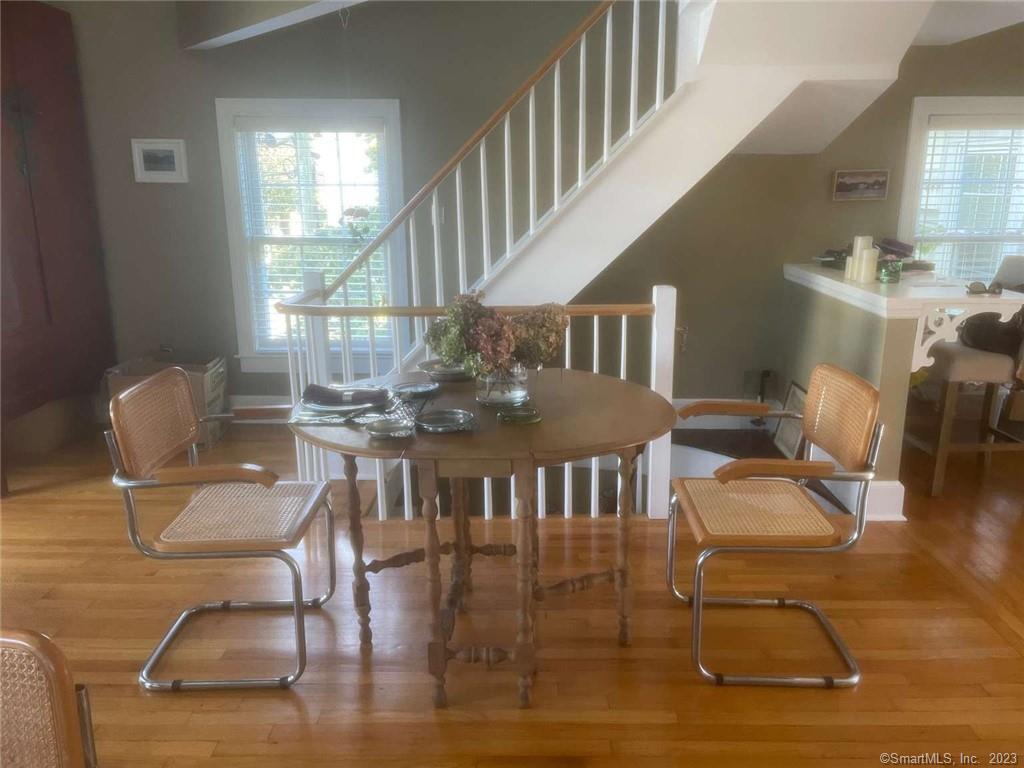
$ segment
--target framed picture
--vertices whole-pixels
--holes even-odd
[[[886,200],[889,182],[889,170],[883,169],[875,170],[837,170],[834,175],[833,196],[833,201],[878,200]]]
[[[803,434],[801,421],[794,419],[785,419],[779,418],[773,437],[773,441],[777,448],[789,459],[795,459],[800,449]],[[799,384],[791,381],[788,386],[782,410],[802,413],[807,393]]]
[[[188,181],[186,153],[184,140],[176,139],[132,139],[131,144],[135,181],[146,183],[184,183]]]

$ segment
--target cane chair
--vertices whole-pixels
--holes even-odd
[[[808,601],[779,598],[704,597],[703,581],[707,562],[716,555],[732,553],[837,553],[851,548],[862,535],[866,521],[866,501],[883,430],[877,419],[880,398],[876,389],[863,379],[832,365],[818,365],[812,373],[803,413],[772,411],[767,404],[720,401],[697,402],[680,410],[681,418],[719,414],[802,419],[802,459],[740,459],[721,466],[712,478],[678,478],[673,481],[674,494],[669,515],[667,582],[672,595],[693,608],[691,657],[700,676],[717,685],[769,685],[830,688],[855,686],[861,677],[857,663],[824,612]],[[845,676],[818,676],[726,674],[709,670],[702,660],[702,620],[705,605],[799,608],[816,617],[848,669]],[[858,487],[853,527],[845,535],[803,486],[812,478],[853,483]],[[695,562],[692,596],[679,591],[675,581],[676,531],[678,510],[682,510],[701,550]],[[808,460],[815,445],[836,461]]]
[[[93,768],[96,764],[92,725],[88,694],[84,686],[75,685],[63,653],[48,637],[36,632],[20,630],[0,630],[0,764],[8,768]]]
[[[291,576],[292,600],[237,601],[228,600],[199,603],[183,611],[158,644],[139,672],[139,685],[149,690],[288,687],[300,678],[306,666],[304,609],[322,607],[334,594],[336,579],[333,512],[328,499],[329,485],[325,482],[279,482],[275,473],[253,464],[199,465],[196,445],[202,421],[231,419],[226,415],[197,418],[187,374],[180,368],[168,368],[117,395],[110,403],[112,429],[105,434],[115,470],[112,483],[122,491],[130,541],[143,555],[160,560],[270,558],[284,562]],[[292,610],[294,617],[295,662],[293,670],[283,676],[234,679],[153,679],[152,672],[191,617],[203,612],[235,610]],[[136,495],[148,489],[191,485],[199,487],[185,507],[152,542],[141,538]],[[303,597],[302,574],[296,561],[286,550],[299,546],[321,508],[326,526],[328,584],[325,593],[309,600]],[[166,467],[167,461],[186,452],[189,466]]]

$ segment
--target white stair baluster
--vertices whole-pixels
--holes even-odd
[[[578,110],[579,114],[578,127],[578,165],[577,190],[583,186],[586,173],[586,126],[587,122],[586,117],[587,102],[586,93],[587,40],[585,33],[580,40],[579,77],[579,99]]]
[[[529,199],[529,231],[532,236],[535,229],[537,220],[537,176],[536,153],[536,105],[535,88],[531,88],[528,97],[528,159],[529,167],[528,171]]]
[[[459,289],[460,293],[466,293],[468,289],[468,278],[467,274],[464,211],[462,166],[460,162],[456,168],[455,174],[456,190],[456,215],[458,271]]]
[[[494,515],[493,506],[493,481],[491,477],[485,477],[483,481],[484,497],[484,520],[492,520]]]
[[[544,467],[537,467],[537,503],[536,508],[538,518],[546,518],[546,476]]]
[[[439,223],[439,207],[437,190],[435,189],[432,195],[432,220],[434,255],[435,279],[435,291],[436,305],[440,307],[445,306],[442,252],[441,247],[441,235]]]
[[[635,131],[637,122],[639,90],[639,48],[640,42],[639,38],[640,26],[640,0],[633,0],[631,51],[630,105],[629,110],[629,133],[631,137]]]
[[[489,206],[489,192],[487,163],[486,136],[480,142],[480,167],[481,191],[482,259],[483,263],[482,272],[485,277],[489,276],[491,265],[490,215]]]
[[[559,60],[555,65],[553,76],[553,108],[554,112],[553,141],[553,161],[554,165],[553,176],[553,197],[552,210],[558,210],[562,194],[562,150],[561,107],[561,69]]]
[[[412,496],[411,471],[411,461],[407,459],[402,460],[402,489],[404,513],[404,520],[410,520],[414,519],[415,510]]]
[[[620,357],[620,380],[627,381],[628,338],[628,316],[624,314],[621,318]],[[617,499],[621,493],[622,487],[621,475],[617,475]]]
[[[510,116],[507,112],[504,119],[504,175],[505,209],[505,232],[506,238],[505,258],[510,259],[514,242],[513,223],[512,172]]]
[[[415,213],[409,217],[409,244],[411,271],[412,296],[413,306],[417,307],[421,306],[421,292],[415,221]],[[418,344],[422,341],[424,326],[423,317],[414,318],[415,337]]]
[[[609,156],[611,145],[612,95],[613,57],[613,18],[612,9],[609,9],[606,14],[605,51],[603,122],[603,144],[602,161],[607,162]]]
[[[655,110],[660,109],[664,99],[666,54],[666,12],[667,0],[659,0],[657,53],[656,76]]]

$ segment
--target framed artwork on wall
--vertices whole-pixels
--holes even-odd
[[[838,170],[834,172],[832,201],[883,200],[887,198],[889,179],[889,169],[875,169],[873,170]]]
[[[187,161],[184,139],[132,139],[131,144],[135,181],[142,183],[184,183],[188,181]]]
[[[789,459],[796,459],[800,448],[803,434],[801,421],[796,419],[783,419],[779,418],[773,437],[773,441],[777,448]],[[799,384],[791,381],[788,386],[782,410],[791,412],[802,413],[807,393]]]

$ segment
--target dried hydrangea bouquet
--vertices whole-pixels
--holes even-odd
[[[470,293],[457,296],[447,309],[445,315],[432,324],[426,335],[427,344],[447,366],[462,366],[477,379],[477,400],[483,404],[500,406],[521,404],[529,398],[527,370],[537,369],[555,357],[561,346],[569,318],[562,306],[553,304],[542,305],[528,312],[513,314],[500,313],[481,304],[482,294]]]

